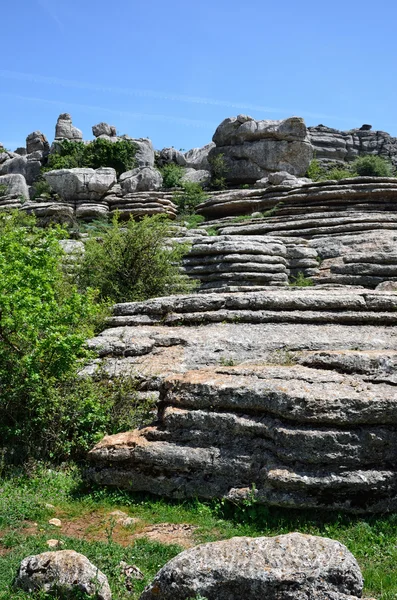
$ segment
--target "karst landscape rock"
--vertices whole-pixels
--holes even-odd
[[[41,223],[87,221],[110,218],[117,213],[122,220],[160,214],[177,221],[170,242],[188,244],[182,271],[198,283],[194,293],[116,305],[104,331],[86,344],[98,354],[83,371],[86,376],[105,371],[110,378],[131,374],[138,379],[141,394],[154,393],[158,399],[157,419],[150,427],[106,437],[89,452],[88,481],[177,498],[198,497],[242,500],[254,493],[257,503],[287,507],[314,507],[360,513],[393,511],[397,505],[396,430],[397,274],[397,179],[393,177],[355,176],[314,181],[306,176],[313,155],[323,168],[347,166],[358,156],[379,156],[397,165],[397,140],[384,132],[372,131],[370,124],[344,133],[321,125],[307,128],[302,118],[293,117],[280,121],[257,120],[245,115],[227,118],[216,128],[211,144],[183,152],[170,147],[155,151],[150,140],[118,135],[115,127],[103,122],[93,126],[94,140],[132,144],[136,155],[133,167],[122,173],[106,165],[94,169],[85,167],[48,170],[43,174],[51,193],[34,195],[35,175],[63,143],[81,143],[83,135],[66,112],[59,117],[52,146],[39,130],[27,135],[26,148],[0,153],[0,210],[16,208],[36,215]],[[195,209],[206,220],[189,231],[179,214],[177,190],[164,187],[164,167],[180,169],[181,181],[202,182],[204,198]],[[84,240],[64,243],[69,269],[84,251]],[[221,175],[224,189],[214,191],[211,180]]]

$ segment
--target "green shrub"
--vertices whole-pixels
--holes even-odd
[[[339,180],[341,179],[354,177],[354,175],[351,171],[347,169],[338,168],[334,168],[327,171],[326,175],[326,179],[333,180]]]
[[[171,237],[170,222],[161,215],[153,217],[146,217],[139,221],[131,220],[121,225],[116,216],[113,220],[111,227],[106,227],[99,237],[91,237],[85,244],[85,253],[79,276],[79,285],[98,289],[102,298],[117,302],[143,300],[152,297],[187,291],[192,285],[191,281],[180,273],[180,263],[187,248],[179,243],[171,247],[167,238]]]
[[[48,198],[50,198],[52,193],[51,187],[50,186],[46,180],[41,178],[34,182],[33,186],[33,199],[39,198],[40,196],[44,196]]]
[[[84,344],[87,337],[92,336],[105,309],[95,301],[95,293],[89,288],[83,295],[64,277],[61,267],[62,252],[58,240],[66,234],[59,228],[37,229],[32,218],[13,214],[0,214],[0,441],[5,447],[17,449],[22,454],[40,457],[64,457],[79,447],[87,447],[103,428],[101,423],[105,418],[100,404],[95,402],[93,391],[82,393],[80,387],[88,384],[79,381],[76,375],[82,361],[89,356]]]
[[[393,165],[387,160],[379,156],[373,155],[369,155],[367,156],[362,156],[356,159],[352,164],[352,172],[357,176],[389,177],[395,177],[395,171]]]
[[[189,182],[184,182],[181,187],[181,191],[176,192],[173,197],[173,199],[178,208],[181,213],[188,214],[192,214],[197,206],[204,201],[207,197],[202,187],[199,183]]]
[[[7,193],[8,189],[7,185],[3,184],[1,185],[0,186],[0,197],[4,197]]]
[[[59,169],[83,167],[96,169],[102,167],[113,167],[118,175],[135,167],[135,157],[137,149],[135,144],[127,140],[119,140],[116,142],[111,142],[107,139],[99,138],[88,144],[67,140],[57,143],[57,152],[48,156],[48,161],[44,171]]]
[[[216,190],[222,190],[226,188],[226,176],[228,169],[226,165],[223,152],[216,155],[210,156],[208,160],[210,164],[211,170],[211,187]]]
[[[323,171],[318,160],[314,158],[310,163],[306,173],[306,176],[314,181],[319,181],[323,175]]]
[[[180,187],[181,183],[181,179],[184,172],[182,167],[174,163],[170,163],[165,165],[159,169],[162,175],[163,179],[163,187],[168,189],[178,187]]]
[[[293,287],[304,287],[313,286],[314,284],[313,280],[311,278],[305,277],[305,276],[302,271],[298,272],[297,276],[291,278],[292,280],[289,285]]]
[[[181,223],[180,224],[188,228],[189,229],[195,229],[201,224],[205,222],[205,217],[201,215],[195,214],[188,214],[186,215],[180,215],[179,219],[177,220]]]

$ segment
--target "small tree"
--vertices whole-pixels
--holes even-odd
[[[188,215],[193,214],[196,207],[206,199],[206,195],[202,187],[199,183],[191,182],[184,182],[180,191],[177,191],[174,195],[173,199],[179,210],[183,214]]]
[[[180,187],[182,177],[184,172],[182,167],[174,163],[170,163],[165,165],[160,169],[163,179],[163,187],[169,189],[169,188]]]

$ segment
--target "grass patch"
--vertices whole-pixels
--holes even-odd
[[[53,504],[63,522],[87,515],[92,511],[123,510],[130,516],[142,519],[145,524],[180,523],[195,525],[194,543],[213,541],[238,536],[268,536],[297,531],[336,539],[347,546],[357,559],[365,577],[365,596],[374,596],[380,600],[395,600],[397,596],[397,572],[395,568],[397,557],[397,515],[370,517],[351,517],[325,512],[286,510],[262,507],[251,500],[238,506],[222,500],[203,502],[194,499],[182,502],[170,501],[141,494],[131,494],[123,490],[88,486],[83,483],[79,470],[75,467],[57,470],[39,465],[26,470],[4,474],[0,481],[0,600],[25,600],[30,596],[12,591],[11,585],[20,561],[26,556],[47,551],[46,539],[61,536],[48,525],[48,520],[54,516],[54,510],[45,507],[47,503]],[[84,554],[108,576],[114,600],[137,600],[143,588],[163,565],[183,549],[172,542],[172,535],[167,544],[147,539],[134,539],[131,544],[123,545],[115,542],[110,531],[106,542],[61,535],[62,549],[72,549]],[[136,565],[144,574],[146,579],[136,582],[132,594],[126,589],[123,575],[119,571],[118,565],[121,560]],[[35,532],[23,528],[27,521],[35,521],[37,525]]]

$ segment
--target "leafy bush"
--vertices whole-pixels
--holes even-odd
[[[4,197],[7,193],[8,187],[7,189],[7,185],[3,184],[1,185],[0,186],[0,197]]]
[[[61,266],[62,252],[58,240],[66,235],[60,228],[36,229],[34,219],[13,214],[0,214],[0,439],[5,446],[19,448],[23,453],[35,456],[66,456],[73,450],[94,440],[104,418],[100,403],[96,403],[92,393],[81,393],[76,375],[82,359],[89,358],[84,346],[85,340],[94,333],[95,328],[103,314],[103,307],[96,302],[94,292],[88,288],[83,295],[63,277]]]
[[[182,167],[174,163],[170,163],[165,165],[159,169],[163,177],[163,187],[168,189],[178,187],[181,185],[181,179],[184,172]]]
[[[69,168],[86,167],[96,169],[102,167],[113,167],[118,175],[134,168],[137,148],[135,144],[127,140],[119,140],[116,142],[111,142],[107,139],[99,138],[88,144],[66,140],[57,143],[57,152],[48,156],[48,161],[45,170],[51,170]]]
[[[322,175],[323,175],[323,171],[318,160],[314,158],[310,163],[306,173],[306,176],[314,181],[318,181],[320,180]]]
[[[190,214],[194,213],[195,208],[206,199],[206,195],[202,187],[199,183],[189,182],[183,182],[181,190],[175,193],[173,199],[178,208],[180,212],[186,214]]]
[[[352,164],[352,170],[356,176],[390,177],[393,177],[395,174],[393,166],[390,162],[380,156],[372,155],[362,156],[356,159]]]
[[[171,237],[170,222],[161,215],[153,217],[146,217],[139,222],[132,219],[121,226],[116,216],[113,220],[112,226],[104,228],[99,237],[92,237],[86,242],[84,258],[79,276],[80,285],[98,289],[102,298],[118,302],[142,300],[152,297],[187,291],[192,285],[191,281],[180,273],[180,262],[187,248],[179,243],[171,248],[167,238]]]
[[[334,168],[329,170],[326,174],[326,178],[330,180],[339,180],[341,179],[354,177],[354,174],[348,169],[336,168]]]
[[[211,188],[218,190],[222,190],[226,188],[226,175],[228,170],[225,161],[223,152],[216,155],[210,156],[208,160],[210,164],[211,170]]]
[[[314,284],[313,280],[311,278],[305,277],[305,276],[302,271],[298,272],[297,276],[291,278],[292,280],[289,285],[293,287],[304,287],[313,286]]]
[[[44,196],[48,198],[51,197],[52,192],[50,186],[46,180],[40,178],[40,179],[36,180],[33,185],[33,199],[39,198],[40,196]]]

